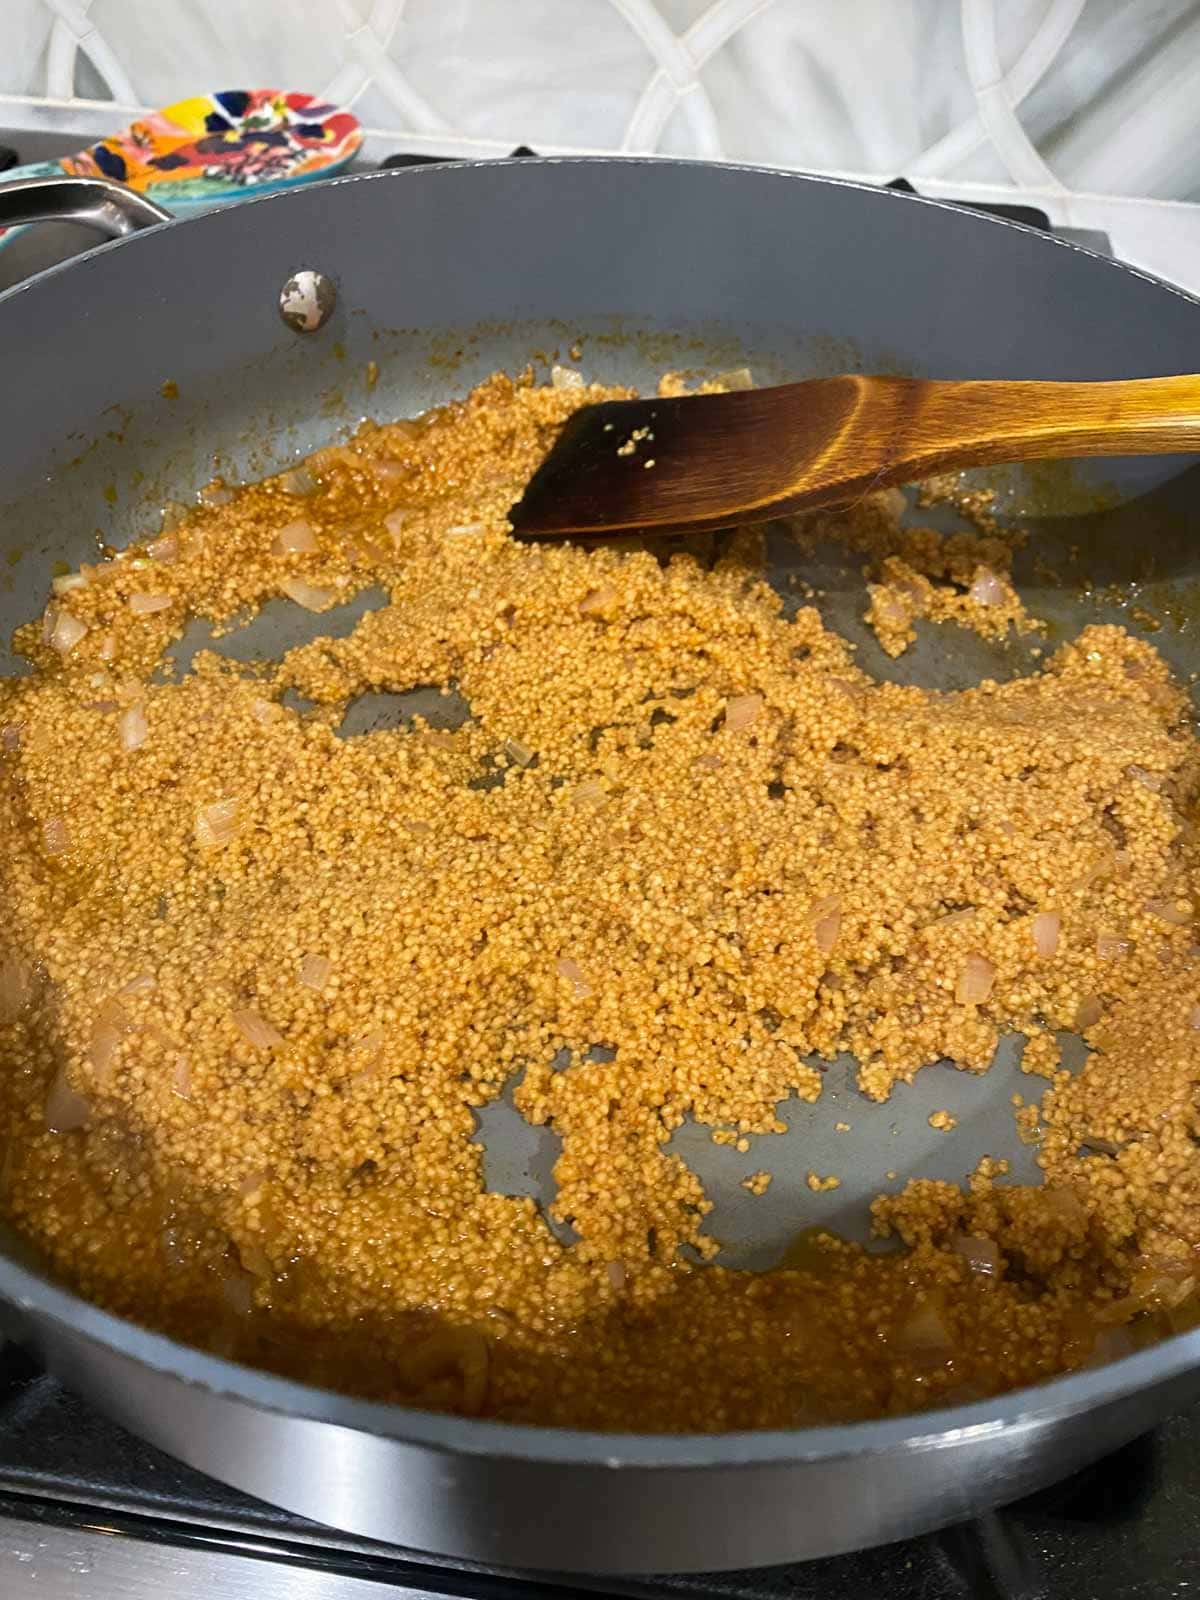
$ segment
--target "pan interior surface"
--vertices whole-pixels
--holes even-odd
[[[729,323],[714,317],[647,318],[586,311],[545,322],[446,323],[434,335],[397,328],[404,311],[386,301],[356,306],[350,272],[335,326],[310,343],[287,342],[272,329],[267,358],[243,366],[229,350],[208,370],[189,375],[182,347],[139,375],[137,389],[31,470],[24,460],[8,481],[25,478],[24,490],[4,509],[0,629],[5,639],[39,607],[55,565],[94,558],[97,538],[118,548],[144,535],[166,500],[186,500],[216,473],[232,483],[270,472],[352,428],[362,416],[408,416],[457,395],[496,369],[518,370],[530,359],[543,371],[575,345],[587,378],[649,388],[666,367],[710,375],[745,363],[762,383],[854,370],[954,371],[921,344],[928,325],[854,343],[843,309],[823,327],[819,316]],[[753,1139],[748,1151],[714,1145],[701,1127],[679,1129],[672,1146],[700,1176],[715,1206],[709,1224],[728,1265],[766,1268],[778,1262],[796,1236],[815,1226],[868,1242],[870,1199],[917,1176],[962,1181],[984,1155],[1007,1161],[1014,1181],[1036,1182],[1035,1150],[1018,1137],[1011,1097],[1030,1088],[1008,1043],[984,1076],[931,1066],[881,1104],[868,1103],[854,1088],[852,1062],[833,1062],[817,1106],[788,1101],[781,1112],[787,1134]],[[1200,560],[1192,551],[1197,471],[1167,462],[990,475],[1005,514],[1026,521],[1034,534],[1015,565],[1016,584],[1032,613],[1046,619],[1055,645],[1092,622],[1111,621],[1145,632],[1179,672],[1190,677],[1198,664],[1194,630],[1200,618]],[[899,663],[886,658],[861,620],[866,601],[860,560],[834,547],[808,560],[782,535],[770,539],[771,577],[786,597],[797,572],[817,590],[827,624],[857,644],[859,664],[874,675],[943,690],[1028,673],[1035,661],[1020,640],[993,647],[955,629],[927,627]],[[480,1115],[487,1181],[499,1191],[552,1199],[556,1139],[545,1129],[530,1129],[504,1098]],[[244,659],[273,658],[296,642],[295,608],[280,606],[213,644],[218,651]],[[359,708],[364,728],[439,709],[429,697]],[[989,351],[954,353],[964,369],[1026,364],[1029,350]],[[368,592],[319,631],[345,630],[379,599]],[[775,1178],[766,1194],[750,1196],[743,1180],[764,1168]],[[838,1190],[814,1194],[808,1173],[838,1173]],[[942,1131],[928,1120],[941,1110],[955,1125]],[[22,671],[20,661],[5,656],[0,671]],[[1134,353],[1112,358],[1127,368]]]
[[[371,357],[379,377],[340,350],[325,364],[333,379],[315,415],[254,417],[230,440],[228,416],[221,419],[225,448],[214,449],[212,421],[186,407],[184,425],[142,441],[135,414],[98,438],[53,487],[8,511],[7,575],[0,594],[0,634],[6,643],[43,601],[54,571],[95,558],[98,539],[119,549],[154,530],[164,504],[186,500],[216,474],[232,484],[262,476],[353,430],[364,414],[386,422],[459,396],[492,371],[546,368],[576,349],[587,381],[629,384],[651,393],[663,369],[685,370],[699,381],[747,365],[759,382],[811,374],[815,366],[785,367],[772,345],[741,343],[724,328],[639,335],[614,318],[589,335],[585,326],[468,330],[456,341],[391,335],[397,355]],[[720,1264],[761,1270],[778,1264],[798,1237],[820,1228],[876,1249],[890,1248],[873,1235],[869,1205],[880,1192],[898,1193],[914,1177],[963,1182],[984,1156],[1007,1162],[1011,1182],[1038,1182],[1035,1147],[1019,1138],[1012,1097],[1030,1090],[1019,1066],[1020,1038],[1005,1039],[990,1070],[980,1076],[945,1063],[929,1066],[878,1104],[855,1087],[856,1062],[844,1055],[828,1065],[816,1105],[794,1098],[779,1107],[787,1133],[751,1137],[747,1150],[712,1143],[708,1128],[689,1122],[669,1145],[700,1178],[714,1207],[707,1229],[721,1242]],[[796,605],[795,579],[814,587],[827,625],[856,644],[859,664],[881,679],[949,690],[1035,671],[1032,637],[990,643],[961,628],[921,624],[918,641],[898,662],[887,657],[863,619],[868,596],[862,558],[836,545],[803,551],[781,524],[769,539],[767,576],[788,605]],[[217,634],[204,622],[193,622],[170,655],[184,671],[199,648],[248,664],[274,660],[313,637],[348,634],[362,616],[386,600],[381,590],[369,589],[336,610],[313,617],[286,601],[270,602],[246,624]],[[1121,516],[1111,511],[1084,518],[1042,515],[1037,556],[1067,559],[1082,520],[1097,524],[1076,581],[1088,594],[1040,587],[1033,571],[1018,586],[1036,615],[1050,615],[1056,642],[1098,620],[1129,622],[1128,607],[1097,599],[1096,560],[1110,522],[1118,522],[1103,569],[1120,573],[1127,541]],[[513,1107],[511,1086],[478,1114],[486,1184],[497,1193],[533,1196],[547,1211],[556,1193],[552,1171],[561,1143],[550,1127],[531,1127]],[[1111,492],[1088,484],[1086,468],[977,474],[965,481],[995,488],[1008,516],[1020,519],[1026,505],[1088,504]],[[356,701],[341,729],[348,736],[425,717],[433,726],[456,727],[469,708],[431,688]],[[816,338],[793,359],[865,365],[847,343],[828,350]],[[957,529],[962,521],[944,509],[909,513],[907,520]],[[807,1177],[813,1172],[838,1176],[838,1189],[814,1194]],[[1077,1065],[1084,1055],[1082,1041],[1063,1035],[1065,1065]],[[764,1170],[773,1176],[766,1192],[751,1194],[745,1180]],[[228,380],[229,391],[242,394],[255,379],[248,372]],[[1120,576],[1105,586],[1119,594]]]

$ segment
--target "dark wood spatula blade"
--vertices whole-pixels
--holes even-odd
[[[830,408],[826,383],[791,385],[792,404],[781,407],[782,389],[611,402],[584,407],[569,419],[560,437],[509,515],[517,534],[533,538],[578,534],[601,534],[663,527],[720,528],[751,519],[786,493],[809,430],[795,428],[797,413],[805,413],[809,427],[828,430],[830,419],[818,414]]]
[[[866,491],[952,469],[1052,458],[1200,451],[1200,374],[1098,383],[1015,381],[933,381],[891,376],[846,375],[759,390],[611,403],[586,407],[574,415],[510,516],[516,531],[530,537],[717,528],[855,498]]]

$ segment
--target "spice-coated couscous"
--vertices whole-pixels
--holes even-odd
[[[1189,1319],[1200,1243],[1194,817],[1197,753],[1182,695],[1154,650],[1116,627],[1089,627],[1032,676],[946,694],[872,680],[810,605],[789,616],[763,579],[756,533],[639,547],[522,546],[508,535],[506,512],[571,409],[614,392],[498,378],[419,421],[370,427],[285,474],[231,493],[219,485],[143,543],[57,580],[44,618],[17,636],[35,672],[1,685],[0,1208],[86,1297],[188,1341],[287,1373],[382,1398],[496,1417],[605,1428],[720,1430],[876,1414],[999,1391],[1118,1353],[1133,1338]],[[1044,1186],[1018,1187],[984,1161],[966,1188],[921,1180],[875,1202],[876,1225],[909,1247],[886,1257],[810,1233],[775,1272],[737,1273],[715,1264],[703,1187],[667,1144],[687,1118],[745,1150],[752,1135],[783,1131],[779,1102],[820,1097],[822,1060],[849,1050],[874,1101],[940,1057],[985,1072],[1002,1032],[1022,1032]],[[889,652],[905,648],[917,616],[999,631],[1026,621],[1008,575],[1010,544],[988,528],[950,540],[900,527],[897,497],[884,493],[831,525],[871,562],[870,616]],[[192,614],[229,624],[276,597],[321,613],[373,584],[387,599],[359,620],[254,668],[209,651],[174,673],[164,656]],[[485,1191],[476,1114],[512,1083],[518,1111],[561,1136],[551,1227],[534,1200]],[[338,724],[357,695],[448,688],[470,707],[457,730],[417,722],[343,738]],[[1076,1075],[1060,1067],[1055,1032],[1077,1029],[1091,1049]]]

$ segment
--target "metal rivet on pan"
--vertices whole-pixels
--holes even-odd
[[[332,314],[336,301],[336,288],[331,278],[316,269],[301,269],[286,280],[280,291],[279,304],[280,315],[286,324],[296,332],[311,333],[321,328]]]

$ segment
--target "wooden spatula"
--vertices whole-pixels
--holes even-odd
[[[841,376],[755,390],[601,403],[576,411],[511,513],[514,529],[524,536],[600,535],[642,529],[714,529],[853,498],[867,491],[953,469],[1055,457],[1165,453],[1200,450],[1200,376],[1188,375],[1102,383],[999,381],[941,382],[892,377]]]

